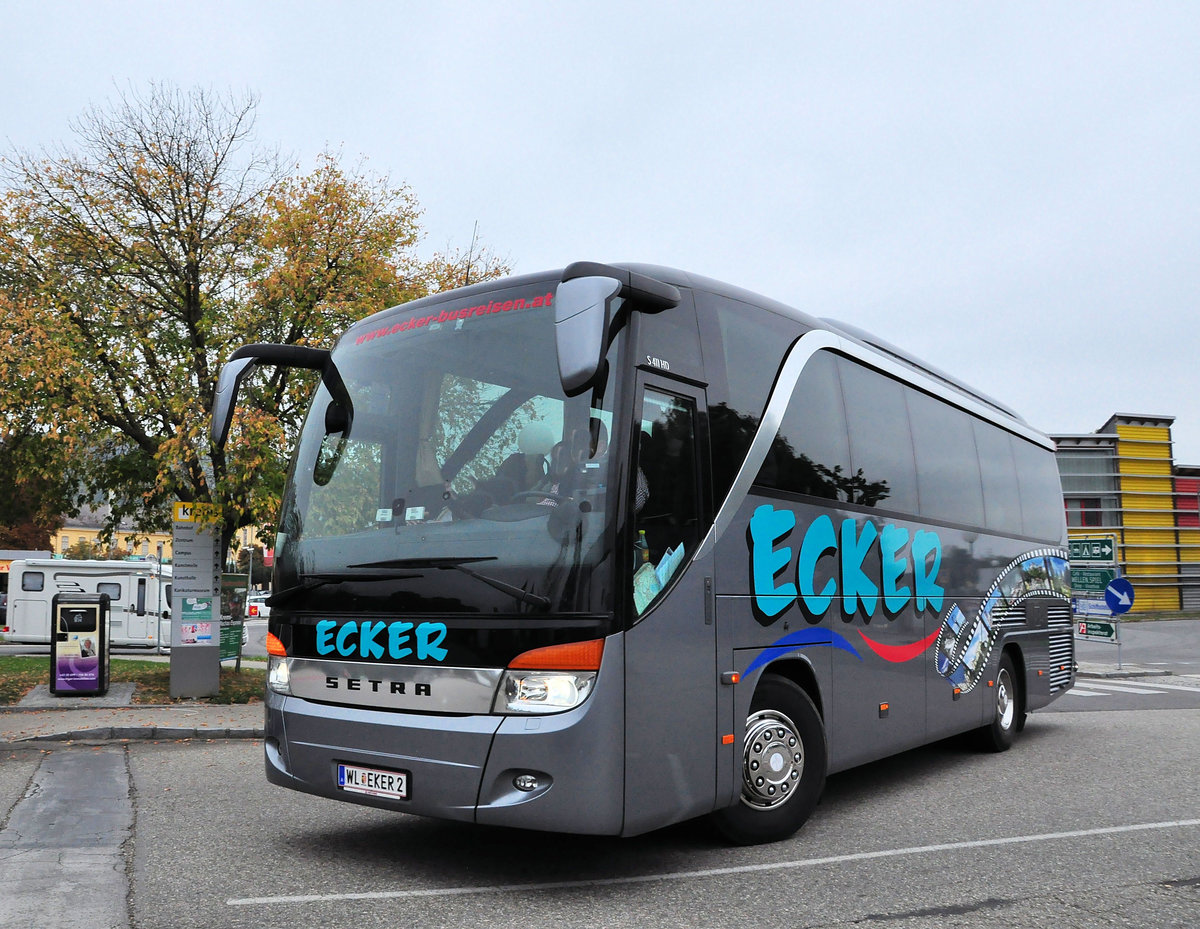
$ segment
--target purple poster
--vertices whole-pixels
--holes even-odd
[[[95,691],[100,689],[102,682],[96,632],[69,632],[66,641],[56,642],[56,658],[54,670],[54,688],[55,692],[74,691]]]

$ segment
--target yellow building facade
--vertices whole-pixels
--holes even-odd
[[[94,557],[108,557],[119,552],[135,557],[158,557],[160,544],[163,561],[173,560],[172,531],[135,532],[131,527],[121,526],[111,542],[103,542],[100,537],[106,513],[103,509],[85,509],[76,517],[67,518],[62,528],[52,534],[50,542],[53,554],[61,557],[82,543],[94,549]],[[250,544],[262,546],[257,537],[261,527],[251,526],[238,529],[233,536],[228,557],[235,562],[240,551]],[[270,553],[269,545],[264,552]]]
[[[89,545],[104,557],[111,552],[123,551],[131,556],[158,557],[158,546],[162,544],[162,559],[169,560],[172,556],[172,536],[171,532],[135,532],[131,527],[121,526],[109,542],[103,542],[101,538],[104,516],[102,511],[85,509],[76,517],[67,518],[62,528],[51,535],[51,547],[54,555],[63,556],[74,547],[82,543]]]
[[[1141,613],[1200,608],[1200,524],[1197,520],[1197,467],[1175,465],[1171,435],[1174,417],[1117,413],[1095,433],[1055,436],[1070,538],[1113,536],[1117,546],[1118,570],[1134,585],[1135,597],[1132,612]]]

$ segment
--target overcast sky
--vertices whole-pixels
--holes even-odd
[[[1200,3],[785,3],[719,2],[487,3],[61,2],[0,0],[0,146],[28,150],[72,140],[69,123],[87,107],[153,80],[259,94],[257,137],[310,167],[323,148],[410,185],[424,207],[425,249],[468,245],[476,221],[485,242],[522,272],[558,267],[576,259],[655,262],[706,274],[868,329],[1015,407],[1036,427],[1051,433],[1093,432],[1114,412],[1174,415],[1175,458],[1200,465]]]

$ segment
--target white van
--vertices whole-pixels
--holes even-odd
[[[104,593],[110,597],[110,641],[111,645],[156,647],[169,646],[171,630],[170,615],[172,587],[172,567],[148,561],[89,561],[58,559],[15,560],[11,564],[7,615],[0,630],[10,642],[50,644],[51,601],[55,594]]]
[[[267,600],[270,595],[269,591],[252,591],[246,598],[245,621],[269,619],[270,609]]]

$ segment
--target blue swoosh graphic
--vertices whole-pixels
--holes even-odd
[[[827,646],[845,650],[861,661],[861,657],[855,648],[846,638],[831,630],[820,628],[809,628],[792,632],[764,648],[740,675],[744,677],[786,652],[812,646]]]

